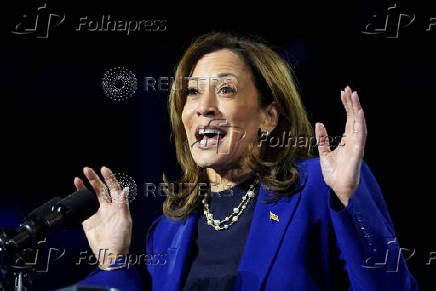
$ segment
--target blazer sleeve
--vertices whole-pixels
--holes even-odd
[[[337,198],[334,192],[330,188],[329,199],[329,210],[338,248],[340,252],[339,258],[345,261],[345,268],[348,274],[351,285],[350,290],[419,290],[416,281],[409,271],[397,240],[389,213],[378,184],[366,163],[362,162],[359,187],[349,200],[346,207],[338,207]]]
[[[135,265],[129,265],[128,263],[129,256],[127,255],[113,263],[110,267],[116,267],[127,263],[128,266],[124,268],[111,271],[106,271],[102,270],[98,267],[93,270],[87,277],[80,281],[76,283],[77,286],[98,287],[111,288],[115,288],[121,290],[131,290],[136,291],[142,290],[141,283],[141,279],[139,271]]]

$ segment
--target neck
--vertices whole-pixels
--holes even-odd
[[[231,169],[223,171],[219,171],[215,169],[211,168],[207,168],[206,171],[211,187],[211,192],[218,192],[226,190],[231,188],[243,182],[252,177],[254,174],[251,170],[247,169]]]

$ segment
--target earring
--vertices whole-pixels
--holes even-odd
[[[258,133],[259,137],[265,136],[269,136],[271,132],[268,130],[263,131],[261,128],[259,128]]]

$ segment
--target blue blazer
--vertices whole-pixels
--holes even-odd
[[[267,190],[261,186],[259,192],[250,229],[238,269],[234,290],[334,290],[334,280],[333,263],[339,259],[345,262],[344,267],[351,285],[350,290],[418,290],[417,283],[409,271],[399,246],[387,208],[377,182],[366,164],[362,163],[359,187],[349,200],[347,207],[338,207],[330,187],[324,183],[319,158],[305,160],[299,163],[300,185],[305,182],[303,190],[291,197],[282,198],[272,203],[261,202],[271,197]],[[147,268],[152,278],[152,286],[155,291],[180,290],[187,262],[188,252],[191,247],[199,213],[194,211],[185,221],[172,221],[162,215],[153,222],[147,233],[147,254],[165,254],[165,264],[148,264]],[[123,290],[141,290],[139,273],[135,266],[114,271],[103,271],[96,269],[78,285],[93,285],[113,287]],[[271,219],[275,214],[277,219]]]

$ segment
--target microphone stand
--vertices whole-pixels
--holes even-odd
[[[0,290],[28,291],[32,284],[37,265],[37,256],[40,249],[39,243],[46,235],[51,233],[56,230],[63,228],[71,228],[77,225],[95,213],[99,209],[99,204],[95,194],[87,190],[79,190],[64,198],[55,197],[50,200],[31,212],[24,220],[24,221],[17,230],[6,227],[0,230],[0,259],[3,258],[3,262],[0,266],[0,273],[5,279],[0,278]]]
[[[18,229],[13,229],[7,226],[0,230],[0,266],[0,290],[29,291],[33,284],[33,277],[37,268],[38,260],[38,254],[42,248],[40,242],[43,238],[45,242],[45,234],[47,230],[46,222],[49,221],[53,224],[58,223],[61,219],[60,212],[56,212],[57,208],[53,206],[62,199],[55,197],[50,200],[28,214]]]
[[[2,258],[2,263],[0,266],[1,275],[0,279],[0,290],[29,291],[33,284],[33,276],[36,270],[36,261],[37,255],[40,249],[37,245],[22,249],[16,249],[8,247],[8,243],[9,238],[14,236],[16,230],[6,227],[2,230],[0,230],[0,255]]]

